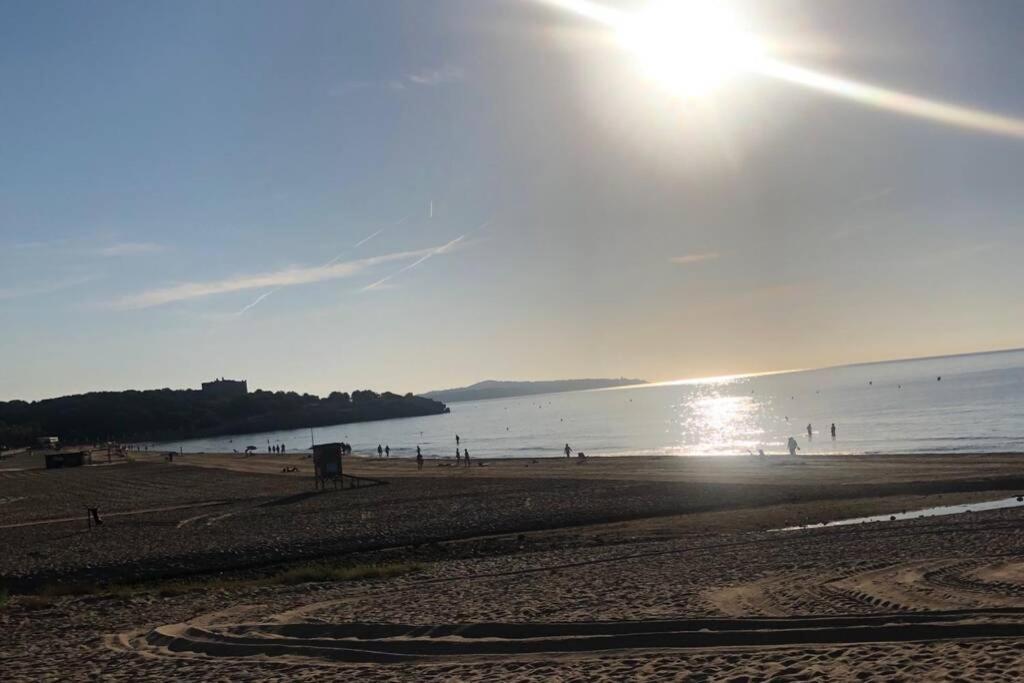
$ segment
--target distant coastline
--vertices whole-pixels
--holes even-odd
[[[537,381],[509,381],[487,380],[464,387],[431,391],[419,395],[423,397],[444,402],[460,402],[545,394],[647,384],[647,380],[626,378],[598,378],[596,379],[580,379]]]

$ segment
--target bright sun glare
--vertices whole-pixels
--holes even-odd
[[[814,70],[773,57],[761,41],[726,0],[654,0],[638,13],[625,12],[598,0],[537,0],[602,25],[612,31],[622,45],[638,58],[646,74],[674,94],[691,97],[710,94],[737,74],[745,72],[856,102],[862,105],[961,128],[1024,140],[1024,119],[931,99]]]
[[[673,93],[685,96],[701,96],[713,92],[738,73],[749,70],[762,57],[758,40],[744,25],[737,13],[725,3],[708,0],[661,0],[652,3],[640,12],[618,23],[616,33],[620,43],[638,58],[644,74]]]

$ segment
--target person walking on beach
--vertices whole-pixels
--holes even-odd
[[[832,423],[830,429],[831,435],[833,442],[836,438],[836,427],[835,423]]]
[[[470,465],[470,456],[469,452],[467,447],[467,449],[464,449],[464,466],[469,467]]]
[[[285,452],[285,445],[283,444],[282,443],[280,447],[280,451],[283,455]]]
[[[811,440],[813,439],[813,432],[811,423],[808,423],[806,430],[808,435],[808,439]]]
[[[383,449],[381,445],[382,444],[379,444],[377,449],[378,457],[381,458],[383,457]]]
[[[390,448],[388,444],[386,447],[385,445],[385,453],[386,457],[390,458]]]
[[[795,456],[797,450],[801,450],[800,449],[796,440],[794,437],[790,436],[788,440],[788,449],[791,456]]]
[[[416,456],[417,466],[420,471],[423,467],[423,457],[421,451],[420,446],[417,446],[416,452]]]
[[[564,452],[566,458],[569,458],[572,451],[568,443],[566,443],[564,449],[563,448]]]
[[[461,453],[459,448],[457,446],[456,452],[456,456],[457,464],[461,464]]]

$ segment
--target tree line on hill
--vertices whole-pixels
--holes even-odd
[[[259,390],[241,395],[227,397],[211,395],[199,390],[160,390],[96,392],[30,402],[15,400],[0,403],[0,444],[10,447],[32,445],[38,437],[57,436],[64,442],[95,443],[110,441],[127,442],[170,440],[322,426],[345,423],[440,414],[449,412],[444,403],[410,394],[378,393],[368,390],[358,390],[351,393],[335,391],[325,398],[293,392],[272,392]]]

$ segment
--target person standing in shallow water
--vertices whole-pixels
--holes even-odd
[[[467,449],[464,449],[463,456],[464,454],[464,465],[467,467],[471,466],[470,465],[470,456],[469,452],[467,447]]]
[[[383,449],[381,445],[382,444],[379,444],[377,450],[378,456],[379,458],[383,457]]]
[[[832,423],[830,429],[832,441],[836,439],[836,427],[835,423]]]
[[[388,444],[386,447],[385,445],[385,453],[386,457],[390,458],[390,448]]]
[[[797,442],[795,438],[791,436],[788,440],[787,444],[789,452],[791,456],[795,456],[797,450],[801,450],[800,449]]]
[[[460,444],[460,437],[457,433],[456,436],[456,441],[458,447]]]
[[[462,462],[461,461],[461,453],[459,448],[457,446],[456,452],[456,456],[457,464]]]
[[[813,433],[812,426],[809,422],[806,429],[808,436],[809,440],[813,439]]]

